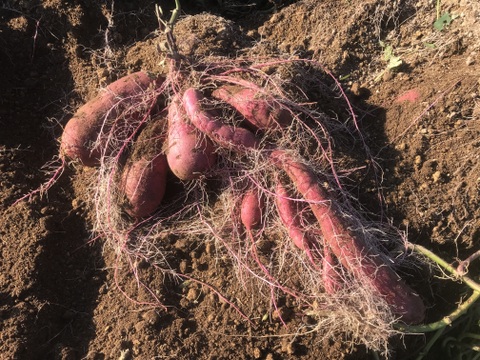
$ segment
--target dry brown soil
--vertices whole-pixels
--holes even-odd
[[[133,70],[160,71],[162,57],[157,50],[157,24],[151,1],[114,1],[73,0],[6,0],[0,6],[0,355],[1,359],[370,359],[373,355],[361,346],[352,346],[343,335],[320,342],[313,333],[306,336],[271,336],[295,332],[294,327],[285,329],[274,317],[254,319],[254,325],[249,325],[227,304],[207,290],[162,279],[147,263],[139,267],[149,288],[155,289],[169,310],[158,309],[141,302],[146,296],[111,247],[90,235],[92,215],[81,181],[93,170],[71,165],[46,195],[12,205],[16,199],[36,188],[49,177],[42,169],[57,153],[62,128],[74,110],[107,83]],[[408,230],[409,241],[425,245],[452,262],[464,258],[480,248],[480,5],[477,0],[441,1],[441,11],[454,15],[453,21],[440,32],[432,27],[436,17],[435,1],[332,0],[282,2],[275,10],[270,3],[250,7],[221,9],[215,1],[186,6],[181,17],[207,10],[231,19],[227,22],[205,15],[183,20],[175,31],[186,55],[216,54],[234,56],[236,51],[259,44],[272,55],[276,53],[314,59],[330,70],[341,82],[355,108],[365,140],[383,171],[381,183],[385,200],[383,205],[369,188],[352,187],[367,210],[378,212],[402,230]],[[181,269],[235,293],[231,268],[218,266],[213,249],[200,241],[191,243],[179,240],[173,243]],[[426,278],[417,279],[418,289],[428,307],[427,319],[432,321],[452,310],[463,294],[465,289],[424,273]],[[392,359],[408,359],[418,352],[430,337],[407,337],[402,341],[392,340]],[[391,46],[403,64],[382,74],[387,67],[381,42]],[[440,346],[426,358],[439,359],[446,355]],[[471,274],[478,277],[479,266],[471,266]],[[267,307],[254,314],[269,313]]]

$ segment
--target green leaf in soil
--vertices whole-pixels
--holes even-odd
[[[450,25],[453,19],[449,13],[444,13],[442,16],[437,19],[434,23],[434,28],[439,31],[440,31],[444,30],[446,26]]]
[[[391,45],[387,45],[384,50],[384,59],[385,61],[389,61],[391,58],[393,54],[393,47]]]
[[[388,69],[394,69],[398,67],[403,63],[401,58],[398,56],[391,56],[387,66]]]

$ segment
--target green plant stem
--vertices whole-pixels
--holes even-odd
[[[416,359],[417,360],[422,360],[428,353],[437,340],[438,340],[443,333],[445,329],[445,327],[438,329],[437,331],[432,337],[419,354]]]
[[[181,7],[180,0],[175,0],[175,3],[176,7],[172,12],[172,14],[168,24],[172,29],[173,27],[173,26],[177,20],[179,14],[181,10]]]
[[[395,324],[394,327],[397,330],[408,333],[424,333],[429,332],[436,331],[445,327],[452,324],[453,322],[467,311],[471,305],[475,303],[480,297],[480,292],[474,291],[472,295],[464,302],[457,307],[454,311],[440,320],[432,323],[419,325],[413,325]]]
[[[409,244],[408,247],[414,251],[416,251],[424,255],[442,267],[453,275],[467,285],[476,292],[480,292],[480,284],[476,282],[469,277],[461,274],[452,266],[431,251],[420,245],[414,244]]]
[[[467,338],[471,339],[475,339],[480,340],[480,334],[468,333],[463,334],[460,338],[461,339]]]
[[[422,333],[436,331],[452,324],[453,322],[467,311],[471,305],[475,303],[480,297],[480,284],[479,284],[470,278],[461,274],[452,266],[433,252],[420,245],[412,244],[407,245],[411,250],[416,251],[424,255],[433,261],[467,285],[474,291],[466,301],[461,304],[451,313],[440,320],[432,323],[420,325],[411,325],[395,324],[394,327],[398,330],[409,333]]]

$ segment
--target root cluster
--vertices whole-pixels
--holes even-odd
[[[213,58],[191,61],[182,57],[173,57],[170,71],[159,85],[145,88],[132,99],[118,98],[104,117],[90,149],[99,149],[97,178],[92,186],[92,199],[96,212],[95,232],[105,237],[114,248],[133,265],[145,260],[163,275],[179,279],[193,278],[173,266],[168,239],[181,238],[191,241],[214,241],[217,256],[227,259],[234,269],[238,283],[245,289],[252,289],[271,304],[271,312],[278,310],[280,299],[288,298],[295,312],[310,319],[299,332],[315,331],[321,336],[329,337],[346,332],[354,342],[362,343],[375,350],[387,351],[389,338],[395,333],[391,324],[399,319],[409,322],[421,322],[424,308],[418,297],[394,272],[395,265],[386,249],[402,245],[401,237],[392,235],[392,229],[367,221],[350,195],[344,190],[340,157],[334,148],[335,134],[344,133],[363,142],[352,112],[349,120],[340,120],[326,115],[313,93],[327,87],[319,74],[328,78],[328,73],[314,62],[295,59],[239,59]],[[146,216],[136,216],[129,213],[122,172],[133,161],[146,158],[151,163],[159,156],[168,155],[168,109],[173,99],[182,97],[188,124],[214,145],[215,163],[189,180],[178,179],[171,173],[166,174],[166,191],[159,206]],[[253,100],[262,102],[268,114],[283,114],[289,119],[287,124],[273,116],[269,124],[252,124],[238,106],[215,96],[215,92],[225,87],[253,90]],[[249,224],[242,216],[243,199],[252,189],[259,201],[255,202],[256,220]],[[195,90],[201,97],[192,102],[193,110],[189,110],[188,94]],[[343,94],[338,86],[327,95]],[[232,300],[231,304],[244,316],[249,317]],[[277,320],[287,325],[288,320],[280,314]],[[228,300],[233,294],[221,294]],[[282,202],[288,213],[282,213]],[[254,141],[248,144],[246,135]]]

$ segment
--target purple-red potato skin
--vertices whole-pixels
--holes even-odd
[[[150,161],[143,158],[126,166],[122,175],[122,183],[124,193],[129,202],[126,212],[133,217],[138,218],[149,216],[158,208],[164,196],[166,187],[168,167],[166,156],[162,154],[157,156]]]
[[[425,307],[420,297],[386,264],[382,260],[373,250],[368,248],[363,238],[358,236],[353,236],[342,221],[340,213],[336,206],[319,183],[315,175],[311,169],[297,161],[281,150],[276,150],[270,153],[270,158],[274,165],[284,170],[296,187],[298,191],[310,205],[311,209],[319,223],[324,238],[325,246],[329,246],[336,258],[358,278],[364,279],[381,294],[390,307],[393,313],[406,323],[420,323],[425,317]]]
[[[218,88],[212,92],[212,96],[227,103],[233,107],[244,116],[248,123],[257,129],[266,130],[277,130],[285,127],[291,124],[292,120],[292,116],[289,111],[280,107],[278,103],[274,103],[274,99],[260,93],[257,87],[252,85],[251,88],[232,85],[225,85]]]
[[[202,109],[203,94],[200,91],[193,88],[189,88],[184,92],[183,99],[185,110],[192,124],[203,133],[208,135],[213,141],[224,147],[232,148],[236,148],[236,150],[258,148],[260,141],[252,132],[246,129],[225,124],[208,111]]]
[[[107,110],[114,106],[114,95],[106,93],[91,100],[77,110],[73,118],[69,120],[64,129],[61,140],[61,145],[60,150],[62,155],[74,160],[79,160],[84,166],[93,166],[97,165],[101,150],[99,146],[94,146]]]
[[[242,198],[240,215],[243,226],[249,231],[256,230],[261,226],[262,222],[262,214],[264,206],[263,198],[256,189],[249,189]]]
[[[285,187],[281,183],[277,183],[275,191],[276,195],[276,204],[278,213],[287,230],[289,235],[293,242],[299,249],[306,250],[311,245],[312,241],[307,233],[302,228],[297,210],[296,204],[290,197],[290,195]]]
[[[94,98],[79,108],[72,118],[67,123],[62,134],[60,150],[61,155],[74,160],[78,160],[86,166],[93,166],[98,165],[102,150],[102,145],[97,142],[100,131],[109,131],[101,128],[107,118],[113,118],[118,115],[114,106],[122,99],[140,94],[155,82],[160,83],[161,79],[154,79],[150,77],[144,72],[136,72],[122,78],[109,85],[99,94]]]
[[[322,275],[323,282],[325,289],[328,294],[334,294],[338,292],[342,287],[342,281],[339,275],[335,269],[335,259],[328,245],[324,247],[322,263],[323,270]]]
[[[169,106],[168,117],[168,124],[167,147],[166,153],[169,166],[174,175],[182,180],[191,180],[197,178],[206,173],[213,167],[216,161],[216,157],[215,148],[211,140],[202,133],[195,127],[188,123],[188,119],[184,109],[181,103],[181,99],[175,97]]]

